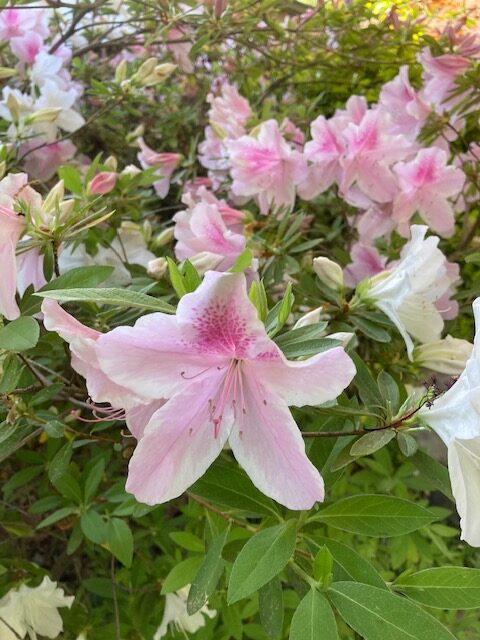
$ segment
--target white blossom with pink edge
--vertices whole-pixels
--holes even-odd
[[[243,274],[208,272],[196,292],[182,296],[175,316],[157,313],[141,317],[133,327],[121,327],[99,337],[95,344],[97,360],[102,370],[112,381],[154,401],[162,397],[169,398],[166,404],[152,416],[129,464],[127,490],[147,504],[158,504],[179,496],[207,470],[228,441],[235,456],[257,487],[267,495],[292,509],[307,509],[324,497],[323,481],[318,471],[306,456],[303,440],[287,406],[318,405],[337,397],[353,378],[356,367],[341,347],[337,347],[302,361],[288,361],[267,333],[247,295],[246,280]]]
[[[296,188],[307,177],[307,168],[304,156],[291,147],[282,136],[278,124],[275,120],[269,120],[259,125],[255,138],[253,135],[243,136],[236,140],[231,140],[226,143],[230,159],[230,172],[233,180],[232,191],[233,195],[256,197],[261,213],[265,215],[271,211],[276,212],[280,210],[289,211],[293,208],[296,196]]]
[[[453,386],[444,394],[433,402],[433,406],[423,406],[416,416],[436,432],[448,448],[448,467],[457,510],[460,516],[461,538],[474,547],[480,547],[480,511],[478,507],[478,497],[480,493],[480,297],[473,304],[476,328],[473,350],[464,370]]]
[[[428,230],[427,226],[413,225],[411,229],[411,240],[402,248],[400,260],[394,265],[359,284],[357,290],[359,297],[368,300],[387,315],[398,330],[405,342],[409,359],[411,359],[414,346],[412,337],[422,343],[426,343],[439,340],[444,324],[442,315],[437,307],[438,301],[451,290],[452,282],[446,258],[438,247],[439,238],[435,236],[425,237]]]

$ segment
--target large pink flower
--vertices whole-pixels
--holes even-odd
[[[0,263],[2,266],[2,280],[0,284],[0,313],[9,320],[13,320],[19,316],[19,310],[15,300],[16,288],[16,259],[15,255],[17,242],[18,242],[25,229],[25,218],[17,214],[12,210],[0,204]]]
[[[142,317],[133,327],[121,327],[99,337],[96,342],[96,355],[101,369],[115,383],[152,400],[169,398],[165,405],[152,416],[130,462],[127,489],[141,501],[150,504],[161,503],[180,495],[203,474],[220,453],[228,440],[235,456],[261,491],[292,509],[307,509],[324,496],[323,480],[306,455],[303,440],[287,406],[317,405],[333,399],[349,384],[356,370],[351,360],[339,346],[303,361],[289,362],[268,336],[255,308],[248,299],[245,276],[241,274],[208,272],[198,290],[181,298],[175,317],[157,313]]]
[[[457,96],[449,99],[450,94],[456,87],[455,81],[456,77],[468,69],[471,63],[468,58],[457,54],[446,54],[434,57],[429,48],[425,48],[418,54],[417,58],[423,69],[423,77],[424,85],[422,89],[421,94],[425,102],[433,105],[441,111],[452,107],[462,99],[463,95]]]
[[[233,179],[232,191],[235,195],[256,197],[262,214],[266,214],[272,209],[276,210],[281,209],[291,210],[294,204],[296,193],[296,186],[302,182],[307,176],[307,168],[303,156],[286,142],[281,133],[278,124],[275,120],[269,120],[260,124],[257,136],[243,136],[236,140],[228,141],[226,145],[230,156],[231,167],[230,171]]]
[[[399,179],[400,192],[395,199],[393,209],[393,216],[398,224],[408,229],[408,222],[416,210],[432,229],[443,236],[451,236],[454,228],[454,214],[452,205],[447,199],[459,195],[465,182],[465,175],[461,170],[453,166],[447,165],[447,154],[443,150],[436,148],[427,148],[419,151],[415,159],[410,162],[400,162],[395,165],[394,170]]]

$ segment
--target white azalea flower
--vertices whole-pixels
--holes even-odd
[[[84,118],[76,111],[72,108],[78,97],[77,92],[73,87],[67,90],[62,90],[54,80],[47,80],[41,89],[40,96],[36,101],[35,106],[35,110],[57,108],[61,109],[55,121],[47,123],[42,123],[38,125],[39,131],[51,142],[55,141],[59,129],[69,132],[73,132],[79,129],[85,122]]]
[[[18,589],[11,589],[0,601],[0,640],[18,640],[18,636],[23,639],[28,634],[30,640],[37,640],[37,634],[52,639],[56,638],[63,630],[63,622],[58,610],[61,606],[70,608],[74,600],[74,596],[65,596],[63,589],[57,587],[57,583],[50,580],[49,576],[45,576],[41,584],[34,588],[23,585]]]
[[[476,323],[476,332],[473,350],[464,370],[453,386],[443,395],[435,400],[431,408],[424,406],[417,415],[439,435],[448,448],[448,464],[453,493],[460,519],[462,533],[461,538],[473,546],[480,546],[480,510],[478,506],[480,498],[480,297],[472,304]]]
[[[448,293],[452,282],[447,266],[447,260],[438,247],[439,238],[435,236],[425,237],[428,227],[414,224],[411,228],[411,239],[403,248],[399,262],[391,269],[384,271],[361,283],[357,289],[359,296],[371,302],[388,316],[402,336],[406,344],[408,356],[412,360],[413,344],[412,337],[422,343],[439,340],[444,324],[442,316],[435,303]]]
[[[159,640],[165,636],[168,632],[169,625],[173,625],[177,630],[184,633],[194,633],[199,629],[205,625],[205,615],[212,619],[216,616],[217,612],[206,605],[194,614],[190,616],[187,612],[187,602],[189,590],[191,585],[187,585],[175,593],[166,594],[166,600],[164,614],[161,624],[154,635],[153,640]]]

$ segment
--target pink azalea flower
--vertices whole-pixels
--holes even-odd
[[[283,119],[283,120],[280,126],[280,130],[286,139],[294,145],[295,145],[298,150],[302,151],[305,139],[303,132],[287,117]]]
[[[184,28],[174,27],[168,32],[167,41],[167,50],[170,51],[175,61],[184,72],[189,74],[194,72],[194,67],[189,57],[189,54],[193,44],[188,38],[189,30]]]
[[[379,105],[380,110],[383,110],[391,116],[391,125],[390,130],[392,134],[397,135],[398,134],[405,135],[409,140],[414,141],[424,124],[431,110],[431,109],[419,96],[410,84],[408,72],[409,72],[409,66],[405,65],[400,68],[399,74],[391,81],[384,85],[380,94]]]
[[[333,120],[328,121],[324,116],[318,116],[311,124],[311,130],[312,140],[306,143],[304,150],[304,156],[308,163],[308,173],[306,179],[298,186],[298,193],[303,199],[310,200],[327,190],[331,185],[340,181],[342,174],[340,160],[344,151],[344,145],[339,132]]]
[[[18,242],[25,229],[25,219],[7,207],[0,205],[0,263],[2,266],[2,281],[0,287],[0,313],[9,320],[13,320],[19,316],[19,310],[15,300],[16,288],[16,259],[15,255],[17,242]]]
[[[392,207],[391,202],[383,205],[375,205],[368,208],[365,212],[360,215],[355,217],[355,226],[358,232],[360,238],[360,242],[364,244],[371,245],[375,239],[382,236],[388,238],[396,225],[392,218]]]
[[[434,105],[438,109],[442,111],[451,107],[458,103],[464,96],[463,95],[457,96],[453,99],[449,99],[449,95],[456,86],[455,81],[456,77],[468,69],[471,63],[469,59],[457,54],[446,54],[434,57],[429,48],[424,48],[417,56],[418,62],[423,66],[423,78],[424,84],[421,94],[426,103]]]
[[[453,166],[447,165],[448,158],[445,151],[435,148],[420,149],[414,160],[410,162],[400,162],[395,165],[394,170],[398,177],[400,192],[395,199],[393,209],[393,217],[400,224],[406,224],[416,210],[433,230],[442,235],[448,237],[452,235],[454,228],[454,214],[452,205],[447,198],[458,196],[465,182],[465,175],[461,170]]]
[[[353,288],[361,281],[366,278],[370,277],[385,270],[386,266],[386,258],[379,253],[376,247],[367,245],[357,242],[352,247],[350,251],[352,262],[346,266],[343,273],[345,282],[348,286]]]
[[[230,228],[235,231],[241,232],[242,228],[242,224],[245,220],[246,215],[245,212],[231,207],[225,200],[219,199],[202,184],[198,188],[195,193],[191,192],[182,196],[182,200],[191,210],[197,203],[206,203],[214,205],[218,208],[223,221]]]
[[[72,159],[76,151],[76,147],[70,140],[66,140],[43,145],[37,140],[33,140],[21,146],[20,156],[26,155],[23,164],[29,175],[32,177],[42,181],[46,181],[53,177],[58,167]],[[30,148],[34,150],[25,155]]]
[[[334,122],[338,130],[341,130],[351,123],[357,125],[359,125],[364,117],[368,110],[368,104],[364,96],[352,95],[348,100],[345,106],[345,109],[336,109],[334,116],[329,120]]]
[[[348,385],[355,373],[355,367],[342,348],[338,347],[302,361],[289,362],[268,335],[247,295],[245,275],[241,274],[208,272],[196,292],[181,297],[175,317],[157,313],[142,317],[133,327],[121,327],[97,338],[96,353],[101,368],[112,381],[154,401],[160,397],[170,398],[151,418],[130,462],[126,488],[141,501],[150,504],[162,503],[180,495],[207,470],[228,441],[236,458],[260,490],[291,509],[307,509],[324,496],[323,480],[306,455],[303,440],[287,406],[317,405],[333,399]]]
[[[175,237],[177,241],[175,249],[175,254],[180,261],[203,252],[215,253],[221,260],[216,268],[219,271],[224,271],[230,268],[246,246],[246,239],[244,235],[231,230],[226,225],[218,206],[204,201],[195,205],[192,209],[178,212],[174,217],[175,225]]]
[[[170,182],[172,175],[182,158],[182,154],[172,153],[160,153],[156,152],[147,145],[142,138],[138,138],[137,142],[141,150],[137,155],[138,160],[143,169],[158,167],[155,175],[161,176],[161,179],[154,182],[153,185],[157,195],[161,198],[165,198],[169,191],[170,187]]]
[[[32,32],[28,32],[23,35],[12,38],[10,42],[10,47],[13,54],[22,62],[28,65],[33,65],[34,61],[38,54],[42,49],[43,45],[43,38],[37,33],[33,31]]]
[[[235,195],[256,197],[262,214],[266,214],[272,209],[276,210],[281,209],[292,210],[296,194],[296,187],[306,178],[307,168],[303,156],[297,151],[293,150],[283,137],[275,120],[269,120],[259,125],[258,136],[243,136],[237,140],[227,141],[227,146],[230,156],[231,167],[230,171],[233,179],[232,191]]]
[[[152,414],[163,404],[164,400],[158,399],[152,402],[140,394],[136,394],[112,381],[99,367],[95,349],[96,340],[103,334],[82,324],[62,308],[56,301],[45,299],[41,307],[44,317],[44,325],[47,330],[58,333],[69,345],[71,353],[71,362],[72,368],[86,379],[89,395],[96,403],[107,403],[118,409],[125,409],[127,426],[133,435],[138,439],[142,437],[144,429]]]
[[[354,183],[369,198],[376,202],[382,203],[391,201],[396,191],[396,182],[390,167],[391,163],[397,160],[403,159],[411,146],[404,136],[390,134],[388,120],[378,111],[369,110],[365,115],[359,125],[349,124],[344,133],[347,146],[346,153],[342,159],[343,176],[340,190],[345,194]]]
[[[47,37],[49,32],[47,26],[48,14],[48,10],[31,9],[27,8],[23,9],[9,8],[4,8],[0,13],[0,41],[11,41],[11,38],[20,37],[30,32],[35,32],[43,38]]]

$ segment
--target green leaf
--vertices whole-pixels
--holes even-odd
[[[422,476],[424,476],[434,487],[440,491],[451,500],[453,500],[449,475],[447,468],[424,452],[419,450],[411,459],[411,460],[417,468]]]
[[[61,438],[64,436],[65,429],[65,425],[61,422],[57,420],[52,420],[44,425],[44,430],[47,435],[52,439]]]
[[[40,332],[38,324],[33,317],[24,316],[10,322],[5,326],[0,329],[0,348],[9,351],[21,352],[35,347],[38,341]]]
[[[107,279],[113,272],[114,268],[110,266],[105,266],[95,265],[76,268],[70,270],[51,281],[41,288],[40,292],[55,290],[73,289],[78,288],[96,287]]]
[[[222,558],[222,551],[229,533],[229,526],[220,535],[215,538],[210,546],[204,560],[197,573],[191,585],[187,602],[187,611],[189,615],[192,615],[201,609],[207,602],[209,597],[213,594],[224,569],[224,562]]]
[[[290,520],[289,522],[265,529],[254,535],[244,546],[235,560],[230,577],[227,596],[227,602],[231,604],[250,595],[272,579],[283,569],[293,554],[296,538],[296,521]]]
[[[309,539],[317,548],[323,545],[327,547],[332,555],[334,560],[333,573],[334,580],[351,580],[386,589],[385,583],[380,575],[370,563],[350,547],[336,540],[316,535],[314,540]]]
[[[175,313],[175,308],[167,303],[152,296],[128,289],[112,288],[101,288],[97,289],[85,288],[79,288],[77,289],[56,290],[39,292],[33,295],[56,300],[65,301],[94,302],[100,304],[104,304],[123,307],[131,307],[163,312],[171,314]]]
[[[423,507],[414,503],[397,497],[382,495],[354,495],[340,500],[322,509],[312,520],[319,521],[338,529],[358,534],[379,537],[397,536],[409,533],[429,524],[438,518],[435,515]]]
[[[365,335],[370,338],[378,342],[387,343],[391,341],[391,337],[389,333],[385,330],[373,322],[364,318],[357,316],[351,316],[351,321],[354,326]]]
[[[232,266],[229,271],[233,273],[242,272],[250,266],[252,262],[253,255],[250,249],[246,248],[237,258]]]
[[[51,482],[54,484],[60,480],[67,472],[73,452],[73,447],[71,442],[68,442],[62,446],[50,462],[48,468],[48,476]]]
[[[386,404],[388,410],[388,414],[391,418],[397,413],[400,403],[400,396],[397,384],[393,378],[386,371],[381,371],[377,377],[377,382],[378,388]]]
[[[355,456],[360,456],[369,455],[385,446],[389,442],[397,435],[393,429],[383,429],[381,430],[375,430],[364,435],[354,442],[350,449],[350,455]]]
[[[252,515],[277,515],[278,513],[275,503],[255,488],[246,474],[234,464],[228,464],[222,461],[217,461],[207,472],[204,476],[191,487],[190,492],[194,495],[202,497],[213,503],[238,510],[244,511]]]
[[[273,321],[273,317],[276,320],[274,328],[268,332],[270,337],[272,337],[278,333],[284,325],[291,311],[295,299],[292,290],[292,284],[288,283],[286,290],[282,299],[272,310],[273,313],[271,318],[267,318],[267,324]]]
[[[195,291],[202,282],[202,278],[194,267],[189,260],[185,260],[182,267],[183,276],[183,280],[187,293]]]
[[[338,612],[349,626],[367,640],[455,640],[454,636],[437,620],[413,603],[388,591],[363,584],[348,582],[339,582],[333,584],[329,591],[329,595]]]
[[[321,640],[338,640],[337,626],[332,609],[327,599],[321,593],[312,588],[302,600],[293,614],[290,631],[289,640],[319,640],[321,631]]]
[[[70,507],[64,507],[57,510],[53,513],[48,516],[44,519],[37,525],[36,529],[40,529],[51,525],[59,521],[64,519],[70,515],[76,512],[76,507],[68,506]]]
[[[127,523],[120,518],[112,517],[108,523],[106,541],[109,549],[114,556],[128,568],[132,565],[134,543],[132,533]]]
[[[204,542],[200,538],[193,534],[189,532],[180,531],[176,531],[169,534],[170,538],[178,545],[184,548],[184,549],[198,553],[204,553],[205,549]]]
[[[415,438],[409,434],[400,431],[397,435],[397,441],[400,451],[407,457],[411,457],[417,452],[418,448],[417,442]]]
[[[107,535],[107,524],[97,512],[93,510],[90,510],[82,514],[80,521],[81,528],[86,538],[96,544],[102,544],[106,541]]]
[[[177,265],[171,258],[167,257],[168,266],[170,279],[173,287],[179,299],[188,292],[184,280],[184,278]]]
[[[264,285],[263,280],[259,281],[261,282],[253,281],[250,287],[249,294],[249,300],[253,303],[257,310],[258,316],[261,322],[265,322],[267,317],[268,310],[268,306],[266,293]]]
[[[393,587],[421,604],[440,609],[471,609],[480,607],[480,568],[452,567],[431,568],[401,577],[396,581]]]
[[[65,165],[60,167],[57,171],[59,178],[64,181],[65,188],[73,193],[78,194],[82,193],[82,181],[79,173],[77,169],[69,165]]]
[[[269,638],[275,640],[281,636],[283,626],[284,612],[283,591],[281,581],[276,577],[259,589],[259,611],[261,624]]]
[[[162,595],[176,591],[188,584],[192,582],[199,568],[203,561],[203,556],[191,556],[184,560],[175,564],[164,580],[161,591]]]
[[[313,566],[313,574],[315,579],[324,587],[328,587],[332,583],[333,558],[327,546],[325,545],[320,548],[314,559]]]
[[[11,353],[6,355],[2,363],[2,375],[0,383],[0,393],[5,394],[11,393],[17,386],[24,369],[20,361],[15,354]]]
[[[85,481],[84,488],[84,493],[85,503],[89,503],[96,493],[99,486],[103,477],[105,470],[105,461],[102,457],[101,459],[97,461],[91,469]]]
[[[30,424],[19,424],[19,423],[11,425],[4,423],[0,428],[0,462],[7,458],[13,453],[19,449],[31,439],[38,435],[42,432],[42,428],[34,428],[34,426]]]

